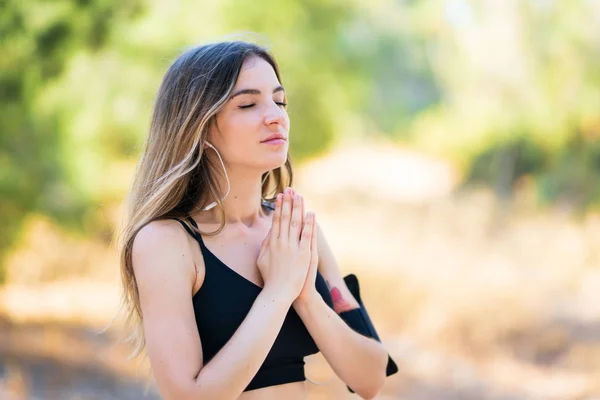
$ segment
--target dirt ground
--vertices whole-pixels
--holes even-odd
[[[401,369],[389,379],[379,399],[584,400],[600,399],[600,248],[600,213],[576,217],[561,207],[538,209],[527,190],[519,191],[513,204],[500,204],[486,188],[458,189],[456,173],[448,164],[405,150],[375,147],[346,148],[298,169],[296,189],[305,196],[336,255],[343,273],[356,273],[360,280],[363,298],[385,344]],[[11,283],[0,291],[0,393],[3,399],[141,399],[145,367],[125,360],[127,352],[114,331],[101,336],[94,333],[117,311],[118,285],[114,251],[100,245],[66,237],[42,219],[31,221],[30,233],[9,263]],[[319,355],[307,359],[307,376],[323,385],[308,384],[311,399],[357,399],[346,390]],[[59,279],[43,279],[51,265]],[[83,250],[69,256],[66,249],[76,247]],[[43,244],[35,240],[42,233],[47,239]],[[73,257],[80,267],[72,271]]]

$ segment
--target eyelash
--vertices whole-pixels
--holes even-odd
[[[250,105],[240,106],[238,107],[241,109],[247,109],[252,107],[256,104],[248,104]],[[275,103],[281,106],[286,107],[288,104],[289,103],[277,102]]]

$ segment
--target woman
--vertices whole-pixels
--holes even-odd
[[[159,89],[149,134],[136,174],[128,205],[128,220],[121,239],[121,271],[128,316],[135,329],[132,335],[136,354],[146,350],[158,390],[165,399],[301,399],[306,397],[303,357],[321,351],[338,376],[363,398],[373,398],[380,390],[387,374],[395,372],[395,367],[369,321],[357,291],[351,295],[312,212],[305,212],[303,197],[291,190],[292,170],[288,154],[289,125],[286,96],[275,60],[264,48],[250,43],[235,41],[199,46],[184,53],[171,65]]]

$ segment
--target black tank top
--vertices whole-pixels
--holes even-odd
[[[201,236],[190,229],[183,221],[179,221],[183,226],[199,243],[205,264],[205,278],[201,287],[192,299],[196,322],[201,340],[204,363],[208,363],[229,340],[245,318],[262,289],[227,266],[205,246]],[[280,331],[265,360],[255,376],[246,388],[245,391],[276,385],[305,380],[303,357],[319,352],[318,348],[294,308],[290,307]],[[316,288],[328,305],[333,309],[333,303],[325,281],[321,274],[317,271]],[[194,220],[188,216],[187,221],[198,229]]]

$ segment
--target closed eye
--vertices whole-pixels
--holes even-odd
[[[240,109],[247,109],[252,107],[256,104],[249,104],[247,105],[239,106]],[[276,102],[279,106],[286,107],[287,105],[287,103],[281,102]]]

